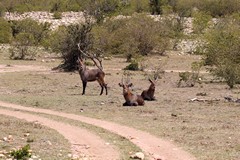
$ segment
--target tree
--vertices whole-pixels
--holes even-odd
[[[235,19],[227,18],[229,19],[225,19],[221,22],[213,29],[208,32],[205,37],[206,42],[203,46],[203,53],[205,57],[204,61],[208,65],[213,66],[210,71],[215,75],[226,80],[226,82],[230,88],[233,88],[236,83],[240,83],[240,27],[239,23],[240,22]]]
[[[152,16],[153,15],[157,15],[162,14],[161,4],[161,0],[149,0],[149,3]]]
[[[61,28],[57,31],[53,37],[53,42],[51,46],[54,51],[58,51],[62,54],[63,62],[63,63],[59,65],[56,69],[62,69],[66,71],[72,71],[76,69],[77,67],[77,63],[78,57],[80,54],[80,52],[78,48],[78,44],[80,44],[81,50],[85,52],[91,50],[93,47],[93,37],[91,32],[93,24],[88,20],[83,24],[75,24],[68,26],[65,28]]]
[[[7,21],[2,18],[0,18],[0,43],[7,43],[11,42],[12,36],[12,31],[11,26]]]
[[[10,49],[9,49],[11,54],[10,57],[11,59],[15,59],[22,60],[26,59],[33,60],[36,53],[36,49],[35,42],[33,35],[30,33],[25,33],[21,32],[23,33],[18,34],[11,45]]]
[[[134,14],[131,18],[127,17],[124,17],[120,19],[113,19],[115,20],[110,19],[103,24],[102,26],[98,26],[94,28],[95,40],[98,40],[95,45],[100,44],[99,47],[101,47],[104,52],[114,54],[122,54],[127,57],[128,61],[132,58],[136,58],[140,56],[145,56],[152,53],[157,53],[161,55],[165,52],[169,44],[169,29],[164,22],[160,21],[155,21],[150,17],[144,14]]]

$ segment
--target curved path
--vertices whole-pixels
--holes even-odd
[[[27,111],[39,113],[42,113],[50,115],[58,116],[70,119],[79,121],[99,127],[103,128],[114,133],[122,136],[126,138],[138,146],[152,159],[171,160],[195,160],[195,158],[191,155],[180,148],[171,143],[171,142],[163,140],[146,132],[142,131],[118,124],[102,120],[100,120],[83,116],[72,114],[55,111],[50,110],[46,109],[40,109],[28,107],[26,107],[19,105],[4,102],[0,101],[0,106],[17,110]],[[11,115],[16,117],[16,114]],[[109,151],[103,151],[106,153]],[[103,158],[103,160],[105,159],[107,158]]]
[[[88,159],[99,160],[116,160],[120,157],[118,152],[110,145],[106,145],[106,141],[105,143],[101,138],[86,130],[78,127],[73,126],[63,123],[51,120],[40,116],[34,115],[28,113],[24,113],[18,110],[11,111],[6,109],[0,109],[0,114],[10,116],[17,118],[26,120],[31,122],[33,121],[37,121],[41,123],[43,125],[53,129],[57,131],[61,134],[70,142],[71,146],[71,150],[73,155],[77,155],[80,157],[88,157]]]
[[[55,129],[65,136],[70,142],[75,143],[75,140],[79,140],[79,137],[88,136],[84,138],[80,138],[80,140],[85,140],[87,141],[78,143],[87,143],[91,140],[92,146],[98,146],[97,148],[91,147],[93,149],[87,150],[90,152],[85,154],[95,157],[95,159],[107,160],[109,155],[109,160],[119,159],[119,157],[116,152],[110,147],[106,147],[103,143],[100,138],[95,135],[91,134],[87,131],[73,126],[68,125],[45,118],[27,113],[16,114],[17,111],[13,111],[5,110],[8,108],[17,110],[28,111],[38,113],[42,113],[50,115],[58,116],[82,122],[103,128],[118,135],[122,136],[126,138],[141,148],[151,159],[158,160],[197,160],[192,155],[186,152],[172,143],[168,141],[161,139],[146,132],[142,131],[118,124],[106,121],[73,114],[66,113],[44,109],[40,109],[28,107],[4,102],[0,101],[0,106],[7,108],[5,109],[0,109],[0,114],[3,114],[32,121],[33,120],[37,120],[41,122],[45,125]],[[15,65],[10,67],[6,66],[0,65],[0,73],[9,72],[32,71],[46,71],[51,72],[50,70],[44,67],[38,66]],[[64,129],[63,125],[69,128],[68,129]],[[69,129],[72,132],[65,132]],[[95,153],[96,149],[100,152]],[[58,125],[51,125],[54,124],[59,123]],[[91,139],[96,139],[92,142]],[[60,125],[62,127],[56,127]],[[83,132],[85,134],[79,134]],[[101,147],[103,150],[100,151]],[[26,115],[22,117],[21,115]],[[96,141],[96,145],[94,144]],[[80,149],[76,151],[82,150]]]

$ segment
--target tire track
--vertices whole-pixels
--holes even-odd
[[[161,139],[146,132],[135,129],[125,126],[111,122],[96,119],[74,114],[66,113],[44,109],[40,109],[28,107],[26,107],[19,105],[4,102],[0,101],[0,106],[7,108],[15,109],[20,110],[46,114],[51,115],[58,116],[82,122],[99,127],[100,127],[109,131],[116,134],[124,137],[139,147],[152,159],[158,159],[159,157],[163,160],[195,160],[197,159],[190,154],[168,141]],[[106,158],[101,159],[105,160]]]
[[[109,145],[106,145],[106,142],[105,142],[98,136],[84,129],[74,126],[48,119],[40,116],[34,115],[28,113],[24,113],[18,110],[12,111],[5,109],[0,109],[0,114],[9,116],[14,117],[19,119],[23,119],[31,122],[33,121],[37,121],[41,123],[42,125],[46,126],[55,130],[64,136],[71,144],[71,150],[73,155],[77,155],[80,157],[84,157],[89,159],[90,160],[116,160],[120,158],[119,153],[115,150],[113,146]]]

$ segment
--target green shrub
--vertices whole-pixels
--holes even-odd
[[[66,71],[71,71],[76,69],[77,67],[77,61],[78,57],[80,54],[80,52],[77,45],[80,43],[81,49],[84,51],[88,51],[92,49],[93,38],[91,33],[92,25],[89,21],[87,23],[83,24],[75,24],[65,27],[61,27],[56,31],[54,33],[51,37],[50,39],[52,39],[50,45],[53,50],[53,51],[60,52],[62,56],[63,60],[63,64],[61,64],[56,68],[60,68]]]
[[[161,0],[149,0],[150,10],[152,15],[157,15],[162,14],[162,9],[161,7],[162,3],[161,5]]]
[[[60,12],[54,12],[53,16],[55,20],[56,19],[61,19],[62,17],[62,13]]]
[[[213,66],[210,70],[213,74],[221,78],[225,79],[227,83],[230,88],[233,88],[235,84],[240,82],[240,28],[240,24],[235,19],[227,18],[221,22],[214,28],[207,33],[206,32],[205,39],[206,43],[202,46],[203,48],[204,60],[205,64],[212,66]]]
[[[35,42],[33,35],[29,33],[19,33],[16,37],[11,45],[11,46],[9,50],[11,54],[10,57],[10,59],[16,59],[25,60],[23,59],[33,60],[36,54],[36,47],[34,46]]]
[[[127,66],[123,69],[125,70],[130,70],[135,71],[139,70],[139,65],[137,61],[134,61],[132,62]]]
[[[156,22],[150,17],[144,14],[136,14],[131,17],[124,17],[118,20],[114,20],[110,19],[101,26],[97,26],[94,30],[95,44],[102,48],[105,52],[113,54],[122,54],[127,57],[131,56],[132,57],[144,56],[150,54],[154,52],[159,54],[163,54],[167,48],[169,44],[169,29],[164,22]]]
[[[178,87],[184,86],[187,87],[191,87],[195,86],[196,82],[198,82],[200,77],[199,78],[200,72],[200,70],[203,65],[203,62],[193,62],[191,65],[191,70],[193,71],[189,72],[180,72],[179,75],[180,78],[177,85],[178,85]]]
[[[2,18],[0,18],[0,43],[10,43],[12,38],[12,31],[11,26],[7,21]]]
[[[31,157],[31,153],[29,151],[30,149],[30,145],[28,144],[23,147],[17,150],[13,151],[12,150],[10,154],[14,159],[21,160],[26,160]]]
[[[199,12],[197,11],[193,13],[193,26],[194,32],[198,34],[202,34],[205,28],[206,29],[208,25],[208,24],[211,19],[211,16],[210,15],[203,12]]]
[[[239,0],[203,0],[199,1],[193,0],[170,0],[170,3],[169,3],[173,8],[176,13],[180,16],[188,17],[193,15],[192,14],[193,9],[196,9],[202,12],[209,13],[212,17],[216,17],[229,15],[234,13],[238,13],[240,9],[240,5]]]
[[[40,24],[37,22],[31,19],[23,19],[25,20],[17,21],[12,21],[11,25],[13,33],[14,38],[15,37],[20,33],[27,33],[32,34],[36,43],[36,45],[40,44],[43,39],[46,38],[47,38],[49,32],[50,24],[48,23]]]

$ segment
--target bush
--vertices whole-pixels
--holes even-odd
[[[206,33],[205,38],[206,43],[203,47],[203,53],[205,57],[204,60],[207,65],[213,66],[210,71],[215,75],[222,78],[226,80],[227,83],[230,88],[233,88],[235,84],[240,82],[240,51],[239,53],[240,47],[240,24],[235,19],[227,18],[221,22],[213,29]]]
[[[203,63],[201,62],[193,62],[191,65],[191,70],[193,71],[189,72],[180,72],[179,75],[180,78],[177,85],[178,85],[178,87],[184,86],[187,87],[191,87],[195,86],[196,82],[198,82],[200,77],[199,78],[200,72],[200,70],[203,65]],[[182,84],[183,83],[185,84]]]
[[[15,159],[20,160],[26,160],[31,157],[31,153],[29,152],[30,148],[30,146],[28,143],[27,145],[23,147],[18,150],[14,151],[11,151],[10,155]]]
[[[193,0],[177,0],[179,1],[170,0],[171,3],[169,3],[173,8],[176,13],[180,16],[188,17],[192,16],[192,12],[194,8],[202,12],[208,13],[213,17],[217,17],[229,15],[234,13],[238,13],[240,9],[240,5],[239,0],[203,0],[199,1]]]
[[[21,33],[17,35],[9,50],[10,50],[11,56],[10,54],[10,59],[15,59],[25,60],[23,59],[33,60],[36,54],[36,47],[34,46],[35,42],[33,35],[29,33]]]
[[[122,54],[127,57],[131,56],[132,57],[144,56],[150,54],[154,52],[159,54],[163,54],[167,48],[169,44],[169,29],[164,22],[156,22],[150,17],[146,15],[142,14],[134,14],[131,18],[125,17],[118,19],[110,19],[101,26],[94,28],[94,35],[96,40],[95,44],[99,44],[100,48],[101,46],[105,52],[113,54]]]
[[[12,31],[11,26],[7,21],[2,18],[0,18],[0,43],[10,43],[12,38]]]
[[[193,28],[194,32],[198,34],[202,34],[205,28],[206,29],[208,25],[208,24],[211,19],[211,16],[210,15],[203,12],[201,12],[197,11],[193,13]]]
[[[55,69],[62,69],[66,71],[72,71],[76,69],[77,67],[77,60],[80,54],[77,44],[80,43],[81,49],[84,51],[88,51],[92,49],[93,37],[91,33],[92,25],[90,22],[88,22],[84,24],[76,24],[65,27],[60,28],[53,34],[52,38],[51,45],[50,45],[53,50],[53,51],[57,51],[61,53],[62,55],[63,60],[64,58],[63,64],[61,64]]]
[[[123,69],[125,70],[130,70],[135,71],[139,70],[139,65],[137,61],[134,61],[132,62],[127,66]]]
[[[62,13],[60,12],[54,12],[53,16],[55,20],[56,19],[61,19],[62,17]]]
[[[40,24],[37,22],[31,19],[23,19],[25,20],[17,21],[12,21],[11,24],[13,25],[11,25],[13,33],[14,38],[15,37],[20,33],[28,33],[33,35],[34,39],[36,45],[39,45],[44,39],[48,37],[48,36],[50,25],[49,23]]]
[[[150,0],[149,3],[152,16],[153,15],[157,15],[162,14],[161,1],[162,0]]]

